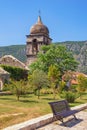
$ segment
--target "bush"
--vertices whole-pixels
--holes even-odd
[[[27,79],[28,75],[28,74],[27,70],[24,70],[24,69],[11,66],[5,65],[1,65],[1,67],[5,70],[10,73],[10,77],[15,80],[19,80],[18,81],[22,79]]]
[[[41,94],[53,94],[53,90],[49,88],[43,88],[45,89],[41,89]]]
[[[3,86],[3,91],[9,91],[10,90],[9,85],[10,84],[5,83]]]
[[[62,98],[66,99],[69,103],[73,103],[77,97],[77,94],[70,91],[66,91],[68,92],[64,91],[61,96]]]
[[[66,90],[66,83],[63,81],[61,81],[60,80],[58,89],[59,93],[60,93],[65,90]]]
[[[71,88],[72,92],[77,92],[77,89],[78,85],[71,85]]]

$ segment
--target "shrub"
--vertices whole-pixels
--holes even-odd
[[[59,93],[60,93],[65,90],[66,90],[66,83],[63,81],[61,81],[60,80],[58,89]]]
[[[9,86],[10,85],[6,83],[3,85],[3,89],[1,90],[5,91],[9,91],[10,90]]]
[[[41,94],[53,94],[53,90],[50,88],[43,88],[45,89],[41,89]]]
[[[64,91],[61,96],[61,97],[66,99],[69,103],[73,103],[77,97],[77,94],[70,91]]]

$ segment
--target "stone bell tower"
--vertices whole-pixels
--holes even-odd
[[[43,45],[49,45],[50,44],[52,40],[49,36],[49,31],[47,27],[43,24],[40,16],[38,16],[38,19],[36,24],[32,26],[30,30],[30,34],[25,36],[27,37],[26,44],[26,49],[27,63],[25,64],[29,65],[34,61],[35,61],[37,57],[37,53],[40,51],[40,47]]]

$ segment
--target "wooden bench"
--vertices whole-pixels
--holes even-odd
[[[80,108],[74,109],[76,110],[71,110],[67,101],[68,100],[59,100],[61,101],[49,102],[49,103],[53,113],[53,118],[54,120],[54,116],[57,120],[60,120],[63,124],[64,126],[65,124],[63,120],[63,118],[73,115],[75,120],[78,120],[75,115],[76,113],[81,111],[85,109],[87,109],[87,105]]]

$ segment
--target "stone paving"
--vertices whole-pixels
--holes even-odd
[[[62,125],[63,124],[59,121],[57,121],[42,127],[35,130],[87,130],[87,111],[82,111],[78,113],[77,112],[76,117],[79,119],[77,120],[73,119],[73,117],[72,116],[66,119],[63,120],[65,121],[67,126],[66,127]]]

